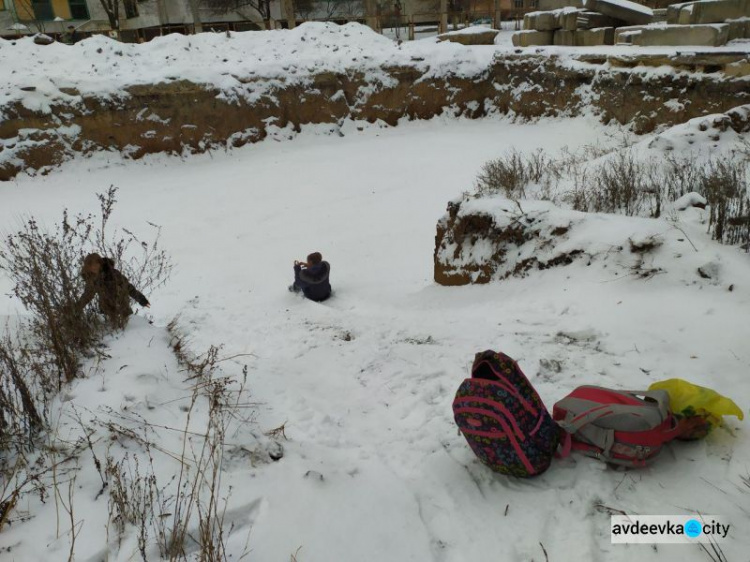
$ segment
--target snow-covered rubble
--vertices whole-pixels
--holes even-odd
[[[707,276],[699,273],[700,268],[710,259],[720,264],[722,253],[731,264],[737,250],[724,248],[712,241],[705,231],[709,212],[694,205],[706,202],[700,195],[692,193],[674,203],[674,208],[680,210],[680,216],[669,214],[663,220],[579,212],[560,208],[547,201],[512,201],[502,196],[480,197],[466,196],[449,204],[448,212],[438,223],[435,256],[435,280],[444,285],[459,285],[503,280],[511,276],[526,277],[540,270],[577,264],[596,269],[604,279],[614,280],[625,277],[650,279],[656,275],[665,276],[673,283],[699,284],[701,278],[711,277],[713,283],[718,283],[718,274]],[[740,281],[742,273],[738,271],[721,281],[728,287]]]
[[[434,76],[447,74],[473,76],[489,65],[495,52],[495,48],[475,49],[449,42],[422,41],[400,45],[360,24],[308,23],[291,30],[233,33],[204,33],[193,36],[174,34],[158,38],[144,44],[124,44],[102,36],[91,37],[72,46],[56,43],[49,46],[36,46],[30,38],[11,41],[0,40],[0,68],[5,79],[0,87],[0,106],[20,100],[31,111],[50,111],[53,103],[70,101],[69,95],[111,97],[123,96],[127,87],[185,80],[214,87],[228,95],[243,88],[244,84],[259,80],[304,81],[306,77],[323,73],[342,73],[357,71],[369,76],[369,81],[384,75],[382,68],[390,66],[414,66],[421,69],[429,68]]]
[[[644,158],[668,155],[704,159],[723,154],[724,155],[741,152],[749,152],[748,137],[744,134],[750,126],[750,106],[741,106],[725,114],[716,114],[692,119],[683,124],[671,127],[652,138],[636,144],[633,148],[633,152]]]
[[[232,33],[206,33],[190,36],[171,34],[143,44],[123,44],[103,36],[88,38],[72,46],[56,43],[44,46],[34,44],[33,39],[0,40],[0,70],[4,78],[0,88],[0,122],[3,106],[19,101],[31,111],[50,111],[55,103],[69,103],[80,96],[109,98],[123,96],[128,87],[186,80],[216,88],[226,95],[240,95],[248,84],[262,79],[285,82],[303,81],[310,76],[322,73],[360,72],[374,79],[383,76],[383,68],[398,66],[413,67],[425,73],[425,79],[449,76],[477,77],[490,66],[496,54],[507,54],[514,51],[509,45],[466,46],[433,38],[399,44],[359,24],[306,23],[292,30]],[[592,49],[571,49],[551,47],[539,51],[564,57],[572,57],[593,52],[609,54],[633,54],[628,47],[599,47]],[[658,53],[668,55],[676,53],[674,48],[640,49],[641,54]],[[741,45],[728,49],[716,49],[711,52],[748,52],[750,47]]]

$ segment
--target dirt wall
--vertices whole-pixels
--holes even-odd
[[[540,54],[499,54],[480,75],[431,78],[429,68],[393,67],[384,69],[388,79],[373,83],[355,70],[339,74],[326,73],[304,78],[297,83],[265,83],[265,93],[250,101],[230,97],[210,86],[181,81],[128,88],[122,95],[108,99],[88,98],[73,90],[65,91],[67,101],[53,106],[48,114],[30,111],[19,104],[0,108],[4,117],[0,124],[0,180],[9,180],[23,170],[45,172],[78,154],[101,150],[115,150],[135,159],[153,153],[203,152],[213,147],[238,146],[264,139],[269,124],[298,128],[303,124],[337,123],[346,118],[396,124],[401,118],[428,119],[445,112],[476,118],[495,112],[531,119],[543,116],[576,115],[586,108],[598,113],[602,120],[630,124],[637,133],[649,132],[661,125],[673,125],[697,116],[719,112],[750,102],[750,57],[741,53],[732,55],[613,57],[587,55],[573,59]],[[663,64],[671,64],[675,71],[665,73]]]

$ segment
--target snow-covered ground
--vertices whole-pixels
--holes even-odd
[[[223,343],[222,357],[241,355],[222,364],[225,374],[238,378],[245,363],[255,420],[234,427],[221,485],[230,492],[226,519],[235,525],[227,540],[233,560],[313,562],[529,561],[708,560],[698,546],[610,545],[610,513],[665,514],[701,513],[723,515],[733,524],[732,538],[721,546],[729,561],[746,558],[750,511],[750,437],[736,418],[701,442],[671,444],[650,469],[617,472],[591,459],[575,457],[555,462],[547,473],[528,481],[495,475],[476,461],[452,420],[451,401],[477,350],[497,349],[517,358],[549,407],[580,383],[639,389],[664,378],[679,377],[720,390],[749,410],[750,263],[747,253],[709,241],[697,210],[682,225],[684,236],[669,236],[660,258],[670,273],[644,280],[580,262],[497,284],[447,288],[432,282],[435,225],[449,201],[470,188],[481,164],[512,146],[521,151],[615,144],[626,134],[584,118],[523,124],[492,117],[481,121],[442,119],[387,128],[346,124],[343,138],[311,128],[289,141],[282,132],[258,145],[183,159],[159,156],[132,163],[106,153],[68,163],[46,177],[23,177],[0,186],[0,222],[7,231],[29,213],[46,222],[58,219],[62,209],[96,210],[95,192],[119,185],[118,223],[142,232],[148,220],[159,225],[178,267],[169,285],[151,295],[153,326],[138,318],[109,345],[112,358],[89,378],[75,381],[55,409],[62,434],[81,432],[70,416],[74,406],[85,420],[94,414],[132,426],[138,415],[159,426],[183,428],[188,387],[168,348],[164,325],[178,313],[195,351]],[[75,485],[76,561],[139,560],[134,535],[118,546],[105,538],[107,501],[93,463],[84,458]],[[33,516],[0,532],[3,561],[66,560],[70,543],[63,511],[29,496],[18,509]],[[335,297],[322,305],[287,293],[294,261],[317,249],[331,262]],[[257,462],[237,452],[263,441],[262,433],[286,423],[285,456],[277,462]],[[676,255],[695,251],[722,263],[719,280],[704,280]],[[588,227],[596,238],[596,221],[633,236],[651,227],[651,220],[596,216]],[[143,454],[135,443],[108,444],[101,427],[94,436],[97,452]],[[181,434],[158,428],[152,435],[166,452],[179,452]],[[175,470],[166,454],[153,452],[161,483]],[[3,300],[0,315],[15,315],[13,301]],[[0,293],[8,292],[8,281],[0,278]]]

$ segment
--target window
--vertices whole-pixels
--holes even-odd
[[[136,0],[124,0],[123,2],[125,11],[125,15],[127,19],[138,17],[139,15],[138,8]]]
[[[523,0],[514,0],[514,8],[519,9],[523,8]]]
[[[89,20],[90,16],[88,10],[85,0],[69,0],[69,4],[71,16],[72,19],[81,20]]]
[[[34,15],[36,20],[43,21],[50,21],[54,20],[55,16],[53,10],[50,0],[32,0],[31,4]]]

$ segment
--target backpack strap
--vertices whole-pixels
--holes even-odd
[[[564,420],[558,420],[558,423],[562,429],[571,434],[579,432],[585,427],[598,419],[612,414],[614,405],[607,404],[598,405],[575,416],[570,415]]]
[[[559,450],[555,454],[555,458],[564,458],[570,455],[572,447],[572,436],[566,430],[561,438],[560,446]]]
[[[599,428],[595,426],[586,426],[578,433],[589,442],[573,441],[571,433],[565,433],[561,450],[557,454],[557,458],[564,458],[570,455],[572,450],[579,451],[586,455],[611,464],[626,466],[645,466],[647,458],[653,457],[652,448],[628,444],[616,441],[614,437],[615,431],[610,429]],[[622,455],[627,458],[617,458],[614,454]]]
[[[596,447],[598,455],[606,459],[611,458],[610,451],[615,443],[614,434],[614,430],[602,428],[592,425],[586,425],[579,428],[576,432],[587,441]],[[581,443],[575,442],[571,444],[571,448],[575,450],[582,450],[586,453],[586,447],[580,447]]]
[[[563,420],[558,420],[559,425],[566,431],[570,433],[575,433],[580,431],[584,427],[594,422],[598,419],[614,414],[624,413],[634,408],[634,406],[619,404],[607,403],[605,404],[598,404],[574,416],[567,417]],[[658,390],[652,391],[615,391],[625,394],[629,394],[636,397],[643,396],[651,399],[655,402],[662,420],[668,419],[670,415],[669,402],[669,396],[666,391]],[[566,410],[565,401],[573,397],[569,397],[560,401],[558,405]]]

